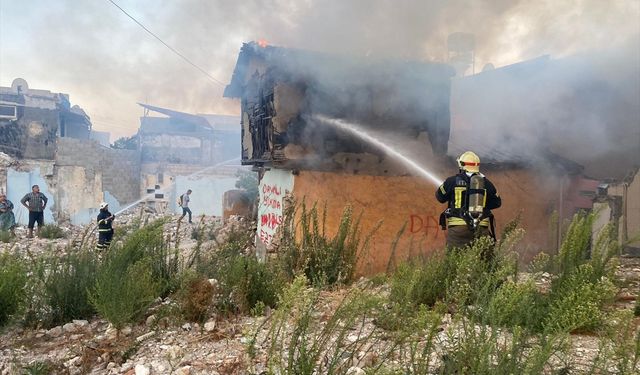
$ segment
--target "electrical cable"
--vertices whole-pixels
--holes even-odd
[[[156,39],[171,51],[195,68],[205,75],[209,79],[213,82],[225,87],[226,85],[222,82],[211,75],[198,65],[194,63],[181,53],[169,45],[165,42],[159,37],[151,31],[140,22],[128,13],[113,0],[107,0],[111,3],[132,20],[148,33]]]

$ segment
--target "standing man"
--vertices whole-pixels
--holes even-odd
[[[459,170],[457,174],[446,179],[436,192],[436,199],[441,203],[448,202],[448,208],[440,215],[440,224],[443,230],[447,229],[446,241],[448,247],[463,247],[472,242],[475,238],[483,236],[491,236],[495,239],[492,210],[501,206],[501,199],[496,190],[495,186],[479,171],[480,159],[474,152],[466,151],[457,160]]]
[[[110,246],[113,237],[114,231],[112,226],[115,216],[109,212],[108,207],[108,203],[102,202],[100,206],[100,211],[97,217],[98,231],[98,242],[95,248],[100,251],[105,250]]]
[[[182,216],[177,221],[181,221],[185,216],[188,212],[189,222],[191,225],[192,223],[192,212],[189,207],[190,197],[189,197],[193,190],[189,189],[186,193],[181,196],[179,200],[179,204],[182,208],[183,212]]]
[[[32,185],[32,192],[28,193],[21,199],[21,203],[29,210],[28,234],[28,238],[33,238],[33,231],[35,223],[38,222],[38,234],[44,223],[44,212],[48,200],[46,196],[41,193],[38,185]]]

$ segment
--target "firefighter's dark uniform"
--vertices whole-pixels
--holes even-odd
[[[470,177],[466,172],[462,172],[454,176],[447,178],[441,186],[436,190],[436,199],[441,203],[448,202],[448,215],[446,215],[447,237],[447,247],[463,247],[470,243],[476,237],[491,235],[490,230],[491,210],[501,206],[501,199],[496,190],[495,186],[484,176],[485,201],[483,217],[474,233],[465,219],[463,213],[468,209],[468,203],[467,188],[470,182]]]
[[[101,210],[97,217],[98,229],[98,242],[96,246],[96,250],[103,250],[107,249],[110,245],[113,237],[114,232],[112,224],[115,217],[106,209],[105,210]]]

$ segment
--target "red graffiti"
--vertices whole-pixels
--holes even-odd
[[[272,194],[278,196],[282,195],[281,194],[281,187],[280,187],[273,185],[264,184],[262,188],[263,195]]]
[[[281,209],[281,204],[280,200],[267,197],[264,197],[262,204],[263,207],[266,207],[274,209]]]
[[[271,229],[271,230],[275,230],[282,222],[282,215],[280,215],[273,213],[267,213],[261,215],[261,225]]]
[[[410,214],[409,228],[410,232],[414,234],[423,232],[426,237],[432,234],[434,238],[438,238],[440,230],[439,223],[438,219],[434,216],[430,215],[426,215]]]
[[[273,235],[268,233],[263,230],[260,230],[259,237],[262,242],[268,245],[269,244],[270,244],[273,238]]]

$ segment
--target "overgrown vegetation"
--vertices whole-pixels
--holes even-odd
[[[331,238],[326,231],[327,212],[326,207],[321,212],[315,204],[309,209],[303,201],[300,205],[292,205],[286,209],[279,249],[279,262],[284,273],[290,281],[298,274],[304,274],[311,283],[318,286],[328,285],[347,284],[353,280],[359,256],[364,256],[371,234],[362,239],[360,223],[360,217],[353,218],[353,209],[349,206],[345,207],[336,234]]]
[[[38,235],[40,238],[53,239],[64,238],[65,234],[64,230],[56,224],[46,224],[43,226],[38,228]]]
[[[137,150],[139,141],[137,134],[129,137],[122,137],[117,139],[114,143],[109,146],[114,149],[118,149]]]
[[[254,254],[245,254],[245,250],[249,247],[253,240],[252,232],[240,230],[234,230],[229,233],[228,238],[217,251],[206,256],[199,255],[194,267],[198,273],[218,281],[218,292],[216,307],[218,311],[225,314],[238,313],[246,313],[253,309],[259,303],[265,306],[275,307],[278,293],[282,287],[283,281],[273,263],[259,262]]]
[[[87,319],[95,314],[95,309],[89,299],[89,291],[93,290],[99,263],[97,255],[92,251],[83,249],[76,251],[71,251],[61,257],[56,255],[43,258],[36,268],[35,275],[37,279],[32,282],[42,281],[40,285],[44,293],[43,300],[46,306],[46,316],[41,316],[40,320],[45,326],[50,327],[66,323],[74,319]]]
[[[14,315],[18,314],[24,303],[26,296],[25,287],[27,280],[27,269],[24,263],[17,255],[6,253],[0,255],[0,328],[4,327]]]
[[[512,373],[533,374],[570,371],[572,364],[563,359],[568,356],[569,333],[588,332],[605,337],[609,334],[608,322],[619,321],[608,309],[616,290],[613,281],[613,259],[619,248],[613,238],[611,228],[605,227],[595,243],[590,243],[593,215],[577,215],[569,227],[559,253],[553,256],[538,255],[529,268],[533,273],[530,278],[520,280],[514,251],[523,233],[516,225],[508,225],[506,233],[497,244],[484,237],[465,249],[436,253],[401,264],[391,276],[388,297],[361,291],[349,296],[326,318],[314,314],[321,302],[317,290],[307,287],[304,280],[316,281],[308,276],[308,268],[300,267],[304,279],[299,278],[282,293],[276,313],[272,316],[266,341],[270,343],[268,355],[271,372],[304,374],[321,373],[345,374],[355,361],[351,353],[377,346],[380,357],[365,366],[367,373],[402,374],[406,373],[479,374]],[[611,331],[619,335],[601,348],[598,371],[615,365],[621,373],[632,373],[637,369],[640,338],[637,327],[619,325]],[[544,287],[540,278],[543,271],[553,271],[551,283]],[[453,314],[445,332],[439,333],[445,312]],[[312,216],[309,234],[319,233],[318,216]],[[439,334],[440,344],[434,343]],[[388,365],[393,361],[402,365]]]
[[[393,273],[353,285],[339,301],[325,298],[327,289],[336,289],[353,281],[360,256],[366,253],[370,235],[363,235],[359,219],[348,206],[341,215],[336,233],[327,233],[327,213],[316,206],[308,207],[303,203],[289,208],[280,232],[278,256],[264,263],[257,259],[253,247],[253,232],[242,226],[205,245],[205,226],[200,230],[193,254],[183,260],[179,254],[179,238],[164,237],[162,220],[134,228],[100,256],[84,245],[66,249],[64,255],[33,256],[31,264],[15,254],[0,254],[0,327],[19,317],[39,322],[30,326],[54,326],[75,319],[88,319],[96,313],[119,329],[128,324],[139,322],[151,307],[156,319],[166,316],[201,323],[207,321],[214,311],[219,316],[242,314],[266,315],[247,346],[250,356],[257,356],[260,349],[267,360],[269,374],[347,374],[353,366],[361,367],[369,374],[512,374],[566,373],[575,370],[569,358],[570,333],[587,333],[598,336],[601,346],[590,371],[595,374],[612,372],[635,373],[640,362],[640,334],[631,312],[618,313],[609,308],[616,292],[614,275],[615,257],[620,250],[610,227],[602,228],[596,241],[591,240],[594,215],[578,215],[568,227],[557,255],[540,254],[526,268],[528,275],[520,274],[515,251],[523,234],[516,221],[508,225],[498,243],[483,237],[464,249],[434,252],[398,265]],[[160,296],[167,302],[153,306]]]
[[[149,224],[136,231],[120,246],[111,248],[97,271],[95,285],[91,292],[90,297],[92,303],[101,316],[108,320],[119,330],[126,324],[137,321],[156,298],[162,295],[167,295],[179,285],[178,273],[177,254],[171,255],[168,250],[169,246],[164,239],[162,230],[164,222],[160,220]]]
[[[0,230],[0,242],[6,243],[10,243],[12,240],[14,236],[10,231],[2,230]]]
[[[195,275],[189,275],[182,280],[184,284],[180,290],[179,297],[181,307],[184,318],[189,321],[198,322],[203,322],[207,317],[210,311],[215,290],[214,286],[206,278]]]

